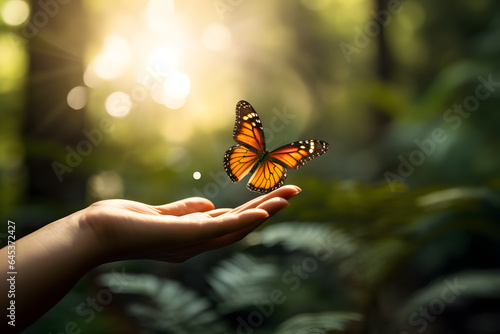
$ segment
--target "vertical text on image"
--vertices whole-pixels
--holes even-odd
[[[7,297],[9,301],[7,309],[7,316],[9,325],[15,327],[16,315],[16,277],[17,273],[16,268],[16,247],[15,222],[8,220],[8,242],[7,249],[8,263],[7,280],[9,288],[7,293]]]

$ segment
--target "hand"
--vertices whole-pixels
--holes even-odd
[[[159,206],[152,206],[138,202],[123,200],[106,200],[95,203],[83,211],[82,226],[90,228],[94,232],[98,247],[96,256],[103,262],[125,259],[136,258],[154,259],[172,262],[181,262],[205,251],[222,247],[240,240],[263,223],[266,219],[290,204],[286,201],[300,192],[300,188],[293,186],[284,186],[270,193],[256,198],[234,209],[214,209],[214,205],[207,199],[196,197],[190,198]]]

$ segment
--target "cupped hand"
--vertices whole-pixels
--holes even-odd
[[[263,223],[266,219],[289,205],[288,200],[300,192],[300,188],[289,185],[280,188],[268,194],[260,196],[234,209],[214,209],[214,205],[208,199],[197,197],[189,198],[159,206],[153,206],[137,202],[125,200],[106,200],[95,203],[83,211],[82,227],[92,229],[97,245],[96,252],[101,261],[105,262],[124,259],[139,258],[152,259],[173,262],[181,262],[205,251],[222,247],[240,240]]]

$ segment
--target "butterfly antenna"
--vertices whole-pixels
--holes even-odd
[[[283,142],[284,143],[288,141],[286,139],[282,139],[284,140],[281,140],[279,144],[272,145],[274,146],[270,149],[269,150],[269,151],[273,151],[274,150],[280,146],[282,146]]]

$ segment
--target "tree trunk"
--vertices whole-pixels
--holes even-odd
[[[381,31],[376,37],[377,51],[375,62],[376,73],[378,81],[384,83],[389,82],[392,76],[392,66],[390,53],[385,35],[385,28],[382,24],[380,27]],[[385,112],[378,107],[372,107],[371,112],[373,123],[371,140],[376,140],[381,138],[385,132],[387,125],[391,122],[391,117]],[[387,0],[374,0],[374,10],[377,14],[384,10],[387,11]]]
[[[53,164],[57,162],[67,166],[66,157],[68,146],[75,149],[80,141],[84,139],[82,132],[84,127],[85,113],[83,109],[77,111],[70,108],[67,103],[67,93],[74,87],[82,84],[83,70],[82,58],[85,42],[86,21],[81,1],[45,1],[31,0],[32,14],[30,20],[22,30],[22,40],[27,42],[30,61],[27,84],[26,111],[24,122],[24,137],[26,153],[25,163],[28,177],[27,192],[27,203],[32,204],[44,204],[44,209],[68,209],[68,204],[81,203],[85,197],[86,176],[78,170],[78,166],[70,167],[71,171],[58,176]],[[39,223],[52,218],[53,217],[39,217]]]

